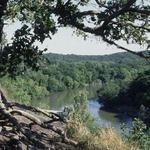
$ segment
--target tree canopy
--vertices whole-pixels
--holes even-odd
[[[43,50],[39,50],[35,43],[37,41],[43,42],[47,38],[51,38],[53,34],[55,34],[60,27],[71,27],[76,29],[79,33],[84,35],[88,33],[92,34],[96,36],[100,36],[106,43],[112,44],[131,53],[138,55],[145,58],[149,58],[149,50],[147,54],[128,49],[122,46],[117,44],[117,41],[122,40],[126,41],[128,43],[135,43],[141,45],[146,44],[149,49],[149,38],[148,40],[150,29],[150,5],[148,1],[144,0],[89,0],[33,0],[35,1],[27,0],[22,1],[20,0],[0,0],[0,44],[3,40],[3,29],[4,25],[11,21],[18,21],[22,22],[22,27],[16,30],[13,39],[12,43],[6,44],[2,47],[1,45],[0,56],[0,73],[1,75],[7,72],[17,74],[17,68],[21,68],[25,69],[26,65],[31,67],[37,70],[38,64],[38,57],[42,54]]]

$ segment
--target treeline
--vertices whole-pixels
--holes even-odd
[[[109,62],[122,63],[135,66],[136,64],[140,64],[145,62],[145,60],[144,59],[140,59],[138,56],[132,54],[127,52],[119,52],[121,53],[117,53],[109,55],[81,55],[67,54],[67,55],[51,53],[45,54],[44,58],[45,56],[50,62],[53,61],[65,61],[69,62],[86,61],[94,61],[107,62],[105,61]],[[146,50],[144,53],[146,54]],[[140,60],[139,62],[139,58]]]
[[[122,53],[114,54],[106,57],[108,59],[112,57],[117,59],[113,61],[90,61],[94,57],[102,57],[104,56],[79,56],[75,56],[81,61],[76,61],[72,58],[68,58],[73,61],[63,60],[57,58],[56,61],[53,53],[52,55],[48,54],[46,56],[48,60],[41,62],[41,67],[38,72],[33,71],[29,70],[24,74],[20,75],[14,79],[9,78],[11,77],[6,76],[0,79],[2,86],[6,88],[8,92],[14,99],[18,99],[23,102],[27,100],[31,101],[33,99],[41,99],[46,96],[51,92],[56,91],[62,91],[68,89],[73,89],[83,87],[93,83],[99,84],[99,95],[104,99],[106,103],[111,101],[114,105],[116,100],[117,104],[119,102],[116,99],[122,89],[124,89],[137,77],[138,73],[148,69],[149,65],[143,60],[138,59],[140,62],[135,61],[127,56],[130,54]],[[128,59],[134,63],[128,65],[128,62],[125,63],[123,62]],[[122,54],[122,62],[118,63],[117,58],[119,61],[118,55],[121,57]],[[88,61],[83,61],[82,59],[83,57],[87,58]],[[56,55],[62,57],[65,55]]]
[[[118,96],[121,98],[122,102],[126,103],[130,102],[130,104],[135,106],[140,107],[142,105],[146,106],[144,107],[149,107],[150,109],[150,70],[146,70],[148,71],[145,71],[139,74],[136,79],[132,81],[130,85],[126,90],[122,91],[122,93]]]
[[[135,74],[134,78],[129,81],[130,80],[123,80],[119,81],[117,78],[116,82],[114,81],[108,81],[103,84],[103,88],[102,86],[99,91],[99,96],[103,101],[106,108],[114,108],[122,105],[127,106],[132,106],[137,109],[140,109],[141,105],[142,106],[146,108],[150,108],[150,71],[148,67],[147,68],[144,72],[143,70],[140,72]]]

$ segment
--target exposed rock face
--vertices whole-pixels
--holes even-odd
[[[54,113],[48,113],[41,110],[37,108],[32,107],[21,104],[9,102],[4,95],[2,91],[0,91],[0,149],[8,150],[11,149],[24,150],[29,149],[33,150],[37,149],[52,150],[70,150],[79,149],[78,144],[74,141],[71,140],[66,137],[65,130],[65,124],[59,115]]]

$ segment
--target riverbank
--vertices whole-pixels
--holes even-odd
[[[123,106],[111,107],[107,107],[103,105],[100,109],[108,112],[120,114],[125,114],[133,118],[137,117],[139,114],[138,110],[139,112],[139,110],[131,106]]]
[[[115,129],[110,127],[105,126],[104,128],[96,128],[96,130],[91,130],[85,123],[84,116],[88,112],[80,113],[83,115],[78,115],[79,111],[85,110],[81,105],[85,106],[82,102],[79,106],[79,109],[72,114],[76,115],[71,119],[65,123],[53,112],[53,116],[47,116],[47,112],[43,109],[40,109],[32,106],[28,106],[14,102],[7,101],[7,105],[4,106],[7,107],[10,118],[9,123],[11,123],[13,117],[18,122],[13,123],[13,127],[11,126],[3,128],[0,135],[0,148],[5,149],[34,149],[43,149],[64,150],[79,150],[83,149],[88,150],[94,149],[101,150],[101,149],[106,150],[123,150],[121,149],[128,150],[139,150],[138,146],[133,145],[129,142],[125,141]],[[13,111],[15,113],[9,113]],[[2,113],[1,111],[6,110],[4,109],[0,111]],[[83,97],[80,98],[83,100]],[[4,112],[4,116],[6,115]],[[44,110],[44,115],[43,113]],[[87,116],[86,119],[87,121]]]
[[[115,113],[119,116],[124,115],[131,117],[132,119],[136,118],[140,118],[147,126],[150,126],[150,112],[148,110],[150,109],[141,108],[143,107],[139,108],[140,109],[133,107],[135,106],[120,105],[108,107],[109,106],[102,105],[101,109],[100,107],[101,110],[113,113]]]

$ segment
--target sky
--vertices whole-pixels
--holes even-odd
[[[80,36],[78,38],[73,32],[74,30],[70,28],[62,28],[58,30],[58,31],[53,37],[52,35],[52,39],[46,39],[43,44],[39,43],[37,43],[40,48],[47,48],[48,50],[47,52],[63,54],[69,54],[88,55],[99,55],[110,54],[119,52],[123,52],[123,50],[119,49],[118,50],[115,46],[111,46],[101,40],[100,37],[96,37],[92,35],[90,35],[85,41],[84,38]],[[4,32],[5,31],[7,35],[7,38],[10,40],[13,35],[14,31],[21,25],[18,23],[13,23],[15,24],[7,25],[6,24]],[[138,45],[130,44],[128,45],[123,42],[124,41],[119,41],[118,43],[132,50],[136,50],[136,51],[145,49],[143,48],[145,47],[139,47]]]

